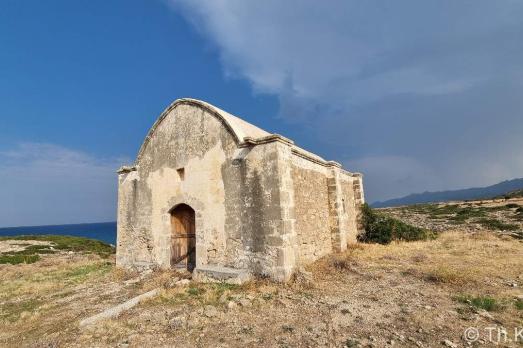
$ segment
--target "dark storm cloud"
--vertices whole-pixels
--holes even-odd
[[[523,148],[523,44],[523,2],[517,1],[332,1],[266,1],[257,3],[241,1],[183,1],[171,1],[220,51],[225,74],[250,80],[254,90],[277,95],[280,101],[280,116],[288,123],[305,127],[317,150],[365,174],[369,200],[382,199],[417,191],[489,184],[506,178],[523,176],[523,155],[517,150]]]

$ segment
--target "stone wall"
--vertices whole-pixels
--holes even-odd
[[[361,207],[365,202],[364,192],[363,187],[363,177],[360,173],[353,174],[353,183],[354,197],[356,209],[356,222],[358,233],[364,233],[364,228],[362,220],[362,212]]]
[[[278,138],[253,146],[239,145],[233,133],[211,112],[193,105],[180,104],[163,114],[153,128],[145,142],[134,166],[121,171],[119,177],[118,235],[117,246],[117,264],[121,266],[136,266],[169,268],[171,255],[171,231],[169,211],[178,204],[186,203],[196,211],[196,268],[208,265],[218,265],[251,270],[254,274],[262,274],[278,280],[288,280],[295,267],[296,242],[294,224],[294,197],[290,165],[290,146]]]
[[[332,251],[331,236],[329,223],[329,203],[327,177],[325,169],[302,158],[296,157],[293,161],[292,171],[294,183],[294,191],[296,226],[296,232],[297,236],[300,262],[305,263],[309,263],[331,252]]]
[[[350,173],[341,169],[339,165],[333,162],[321,162],[313,157],[296,155],[292,158],[295,199],[296,231],[298,242],[300,263],[307,264],[329,253],[342,251],[346,249],[347,245],[356,242],[359,229],[358,220],[362,198],[361,181],[361,175]]]
[[[359,206],[356,202],[354,194],[354,177],[347,175],[341,175],[341,186],[343,194],[343,210],[347,216],[347,243],[349,244],[357,242],[358,226],[357,222],[359,211]]]
[[[120,174],[117,259],[120,264],[152,263],[161,267],[170,267],[171,246],[170,242],[171,234],[169,211],[178,204],[185,203],[191,206],[196,212],[196,229],[201,232],[196,235],[197,265],[212,263],[224,263],[233,257],[226,253],[226,232],[237,236],[242,227],[231,222],[226,226],[227,217],[234,213],[240,204],[241,193],[225,193],[225,186],[238,190],[239,172],[232,169],[232,157],[236,147],[235,140],[219,120],[200,109],[187,105],[180,105],[168,113],[156,128],[136,163],[136,171]],[[183,178],[178,171],[183,168]]]
[[[286,158],[288,150],[286,145],[276,141],[257,145],[248,149],[248,153],[238,167],[241,174],[240,181],[230,184],[240,187],[241,203],[237,208],[237,214],[229,217],[241,226],[241,232],[228,242],[228,252],[237,255],[231,260],[230,267],[249,267],[253,273],[271,277],[277,280],[288,280],[294,269],[294,220],[292,215],[294,210],[292,187],[289,188],[289,170]],[[238,254],[239,249],[244,251]]]

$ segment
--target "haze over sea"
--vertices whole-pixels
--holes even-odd
[[[47,234],[76,236],[97,239],[116,246],[116,222],[106,222],[104,223],[89,223],[79,224],[57,225],[39,226],[17,227],[12,227],[0,228],[0,236],[23,235],[42,235]]]

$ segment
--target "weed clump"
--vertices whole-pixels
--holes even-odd
[[[430,282],[439,283],[449,284],[457,286],[463,286],[470,283],[473,283],[475,280],[472,274],[467,273],[462,270],[458,268],[453,267],[449,265],[442,264],[431,268],[424,273],[424,279]]]
[[[346,258],[333,256],[329,258],[329,264],[334,268],[338,270],[346,270],[350,269],[350,263]]]
[[[365,232],[361,234],[357,237],[361,242],[372,243],[387,244],[394,240],[403,241],[413,241],[431,239],[435,238],[436,236],[434,232],[421,228],[413,226],[396,219],[377,213],[368,206],[368,204],[364,204],[362,208],[362,218]]]
[[[460,295],[455,298],[458,302],[470,305],[478,309],[482,309],[488,311],[495,311],[501,309],[501,306],[496,299],[488,296],[478,296],[476,297],[468,295]]]
[[[198,296],[204,292],[204,289],[201,289],[197,287],[190,287],[186,290],[187,294],[188,294],[192,296]]]

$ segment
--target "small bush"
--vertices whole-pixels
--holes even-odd
[[[474,307],[479,309],[483,309],[487,311],[492,311],[499,310],[501,307],[497,301],[497,300],[491,297],[485,296],[479,296],[475,297],[468,295],[461,295],[456,297],[457,301],[462,303],[469,304]]]
[[[189,287],[186,291],[189,295],[193,296],[197,296],[204,292],[204,290],[197,287]]]
[[[523,221],[523,213],[519,213],[521,214],[516,214],[510,217],[514,220],[519,221]]]
[[[506,204],[505,207],[510,208],[518,208],[520,207],[519,204],[513,203],[508,203],[510,204]]]
[[[517,214],[518,213],[522,213],[523,215],[523,207],[520,207],[516,209]]]
[[[357,347],[361,346],[360,342],[358,340],[352,339],[347,339],[345,343],[345,346],[349,348]]]
[[[394,240],[412,241],[429,239],[435,237],[434,233],[428,230],[416,227],[405,223],[399,220],[375,212],[365,203],[362,208],[362,218],[365,232],[357,237],[361,242],[387,244]]]
[[[350,269],[350,265],[347,259],[337,256],[333,256],[329,258],[329,264],[334,268],[338,270],[346,270]]]
[[[220,283],[216,283],[212,284],[215,291],[216,291],[221,294],[222,293],[226,291],[228,291],[237,290],[239,287],[239,285],[226,283],[224,282],[218,282]]]
[[[282,325],[282,330],[285,332],[291,333],[294,332],[294,327],[293,327],[289,325]]]
[[[523,299],[518,299],[515,301],[515,305],[516,309],[521,310],[523,310]]]
[[[13,255],[0,255],[0,264],[12,264],[12,265],[24,263],[29,264],[33,263],[39,260],[41,256],[37,255],[30,255],[17,254]]]
[[[500,221],[496,219],[487,218],[477,220],[478,224],[479,223],[484,227],[490,230],[500,230],[513,231],[519,229],[518,225],[512,224],[507,224]]]
[[[453,221],[463,222],[463,223],[468,219],[474,217],[484,217],[485,215],[485,211],[481,209],[477,209],[470,207],[465,207],[467,208],[462,208],[457,211],[455,216],[451,217],[450,220]]]

